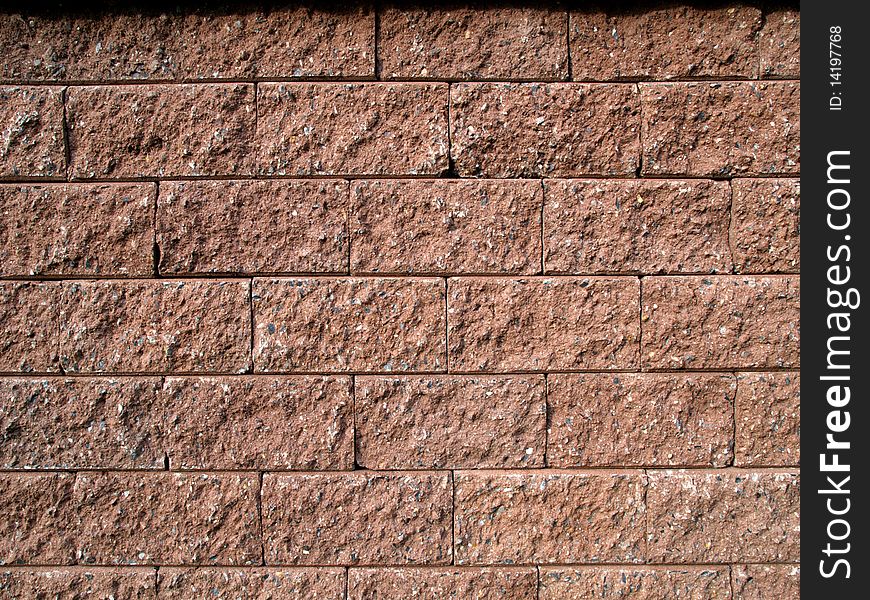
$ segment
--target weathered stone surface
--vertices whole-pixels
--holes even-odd
[[[249,369],[250,332],[249,282],[235,280],[179,281],[138,280],[129,282],[99,281],[68,283],[63,290],[60,330],[61,362],[66,372],[239,372]]]
[[[69,379],[57,378],[26,379],[22,378],[1,378],[0,383],[0,430],[3,442],[0,446],[0,467],[8,469],[32,469],[163,468],[163,452],[157,434],[154,408],[159,380],[155,378],[130,379],[82,378]]]
[[[561,567],[542,567],[540,574],[541,581],[540,600],[573,600],[604,599],[659,600],[666,599],[703,600],[731,600],[729,569],[705,567],[680,569],[668,568],[644,568],[592,567],[569,568]]]
[[[758,8],[747,6],[713,8],[678,5],[659,8],[647,6],[642,10],[616,8],[606,12],[571,12],[570,44],[573,79],[597,81],[621,79],[665,80],[698,77],[757,77],[759,56],[756,39],[762,24],[762,14]]]
[[[800,462],[800,373],[739,373],[736,406],[735,466],[798,466]]]
[[[158,588],[160,600],[184,600],[212,598],[216,600],[267,600],[271,599],[292,600],[344,600],[345,573],[343,569],[263,568],[243,569],[213,569],[200,567],[193,569],[169,568],[160,568]]]
[[[347,182],[336,181],[200,181],[168,182],[161,185],[157,216],[157,239],[161,252],[160,273],[172,273],[341,272],[348,272],[347,205]]]
[[[148,85],[75,87],[68,89],[66,102],[72,177],[81,179],[115,177],[167,177],[251,174],[253,163],[256,117],[254,85],[235,84],[191,84],[168,86]]]
[[[154,184],[122,184],[0,185],[0,269],[3,275],[23,276],[47,275],[147,276],[153,274],[153,216],[156,197]]]
[[[460,471],[455,475],[455,523],[456,565],[596,562],[641,562],[645,559],[644,540],[644,475],[640,472],[591,471],[587,472],[553,471],[529,472]]]
[[[60,88],[17,86],[2,86],[0,90],[0,179],[26,177],[43,177],[64,178],[66,163],[64,147],[62,94]]]
[[[727,183],[702,180],[667,181],[663,180],[563,180],[545,182],[544,229],[545,265],[547,273],[587,274],[593,273],[635,272],[647,274],[661,272],[690,272],[702,273],[730,271],[731,263],[728,233],[730,193]]]
[[[766,16],[764,26],[759,33],[759,41],[761,68],[762,77],[800,78],[800,11],[784,9],[770,11]]]
[[[643,153],[642,170],[644,175],[673,175],[714,176],[796,174],[800,172],[800,84],[793,82],[734,82],[704,83],[640,84],[643,113]]]
[[[63,569],[47,568],[19,569],[0,571],[0,591],[7,600],[111,600],[155,600],[154,569],[136,568],[115,569],[103,568],[67,568]]]
[[[259,151],[259,173],[270,175],[436,175],[448,170],[448,88],[447,84],[405,83],[293,83],[259,84],[257,95]]]
[[[439,600],[447,598],[485,600],[536,600],[537,574],[534,568],[485,568],[481,569],[459,568],[384,568],[351,569],[349,573],[348,600],[366,600],[376,598],[380,600],[404,600],[408,598],[423,600]]]
[[[540,183],[535,181],[392,180],[394,181],[355,181],[351,189],[351,272],[356,273],[539,273],[541,268],[541,209],[543,196]]]
[[[800,362],[800,283],[797,276],[720,276],[711,278],[699,277],[650,277],[643,280],[643,361],[646,368],[659,369],[688,368],[741,368],[796,367]]]
[[[289,377],[234,377],[168,377],[159,395],[156,413],[160,415],[161,434],[172,469],[351,469],[353,465],[353,421],[350,378],[309,376]]]
[[[265,556],[266,563],[329,565],[373,564],[449,564],[451,560],[451,485],[449,472],[381,473],[357,471],[337,474],[266,474],[263,479],[262,509]]]
[[[650,471],[647,495],[648,543],[650,562],[681,563],[781,562],[798,561],[800,552],[800,482],[798,472],[770,471],[754,472],[730,469],[722,471]]]
[[[71,526],[75,513],[73,505],[73,488],[75,476],[67,473],[0,473],[0,560],[0,564],[26,564],[57,565],[72,564],[75,559],[75,528]]]
[[[220,473],[216,474],[121,472],[79,472],[75,482],[75,513],[72,522],[78,547],[76,555],[79,562],[86,564],[202,564],[243,565],[260,564],[261,554],[257,505],[259,486],[257,474]]]
[[[550,412],[547,463],[551,467],[596,466],[726,466],[733,457],[733,416],[735,380],[731,375],[630,374],[615,373],[611,374],[552,374],[548,376],[547,397]]]
[[[735,565],[732,569],[733,593],[734,600],[763,600],[773,595],[781,600],[800,600],[800,565]]]
[[[58,370],[57,326],[59,289],[57,284],[48,283],[0,282],[0,371],[19,372],[52,372]]]
[[[731,182],[733,193],[731,236],[734,251],[735,269],[739,272],[798,272],[800,268],[800,181],[796,179],[736,179]]]
[[[639,288],[638,279],[627,278],[537,278],[533,279],[455,278],[448,281],[448,347],[450,368],[459,371],[474,371],[631,368],[637,366],[640,334],[638,312]]]
[[[546,407],[543,376],[434,376],[356,377],[355,392],[356,461],[361,467],[372,469],[434,468],[530,468],[544,466]]]
[[[544,8],[526,8],[517,6],[461,8],[457,6],[441,8],[409,7],[400,8],[386,7],[379,13],[379,59],[381,63],[381,75],[386,78],[539,80],[568,79],[567,19],[565,12]]]
[[[254,279],[253,302],[255,326],[253,355],[256,371],[438,371],[446,369],[444,340],[445,322],[445,288],[442,279],[348,278],[318,278],[314,279]]]
[[[635,85],[621,85],[482,83],[460,83],[451,86],[451,156],[461,177],[563,177],[589,175],[634,175],[639,163],[640,145],[640,97]]]

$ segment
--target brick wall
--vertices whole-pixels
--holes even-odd
[[[799,569],[799,14],[793,10],[748,5],[569,11],[538,6],[476,9],[230,9],[207,13],[5,14],[0,17],[0,592],[4,598],[192,599],[199,598],[381,599],[798,598]]]

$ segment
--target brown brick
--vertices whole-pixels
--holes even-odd
[[[532,473],[479,471],[464,471],[456,474],[455,491],[455,525],[456,565],[595,562],[642,562],[644,558],[644,478],[641,472],[617,472],[605,471],[575,472],[546,470]]]
[[[209,564],[240,565],[260,564],[261,552],[259,534],[257,505],[259,486],[257,475],[228,473],[215,474],[82,472],[76,476],[75,488],[76,506],[74,524],[78,544],[77,557],[84,564]]]
[[[540,467],[544,465],[546,414],[544,380],[542,376],[408,376],[404,377],[357,377],[355,385],[356,460],[362,467],[373,469],[432,468],[507,468]]]
[[[7,86],[0,88],[0,179],[40,177],[64,178],[66,166],[63,127],[63,102],[60,88]]]
[[[448,170],[448,86],[444,84],[402,83],[292,83],[258,85],[259,171],[271,175],[436,175]]]
[[[542,80],[564,80],[568,77],[567,18],[565,12],[546,8],[498,7],[482,8],[395,8],[387,7],[379,14],[379,59],[381,63],[381,74],[384,78]]]
[[[731,375],[629,374],[552,374],[548,377],[547,396],[550,413],[547,455],[547,465],[555,467],[594,466],[726,466],[733,457],[733,416],[735,381]]]
[[[263,481],[263,526],[266,563],[328,565],[373,564],[449,564],[451,560],[451,483],[447,472],[381,473],[358,471],[332,474],[265,474]]]
[[[57,327],[58,313],[57,299],[59,290],[57,284],[45,283],[0,282],[0,371],[39,372],[58,371]]]
[[[486,177],[563,177],[589,175],[626,175],[636,173],[640,151],[640,97],[634,85],[537,84],[501,83],[460,83],[451,86],[451,155],[459,175]]]
[[[543,567],[540,572],[541,584],[539,600],[570,600],[605,599],[660,600],[666,598],[693,600],[731,600],[730,575],[727,568],[702,567],[677,569],[673,568],[589,567]]]
[[[0,560],[0,564],[27,564],[57,565],[72,564],[75,558],[75,530],[70,524],[74,517],[73,494],[74,475],[65,473],[0,473]]]
[[[162,183],[157,215],[157,239],[161,250],[160,271],[166,273],[344,272],[348,272],[347,207],[347,182],[337,181],[197,181]]]
[[[735,565],[732,569],[733,593],[734,600],[764,600],[774,594],[776,598],[783,600],[800,600],[800,565]]]
[[[245,281],[176,281],[138,280],[129,282],[107,281],[76,282],[64,285],[61,316],[61,362],[66,372],[190,372],[211,371],[240,372],[249,368],[250,336],[249,282]]]
[[[451,180],[433,181],[356,181],[351,188],[351,270],[355,273],[539,273],[541,268],[541,209],[543,196],[540,183],[535,181],[469,181]]]
[[[8,600],[25,600],[29,599],[44,600],[78,600],[83,599],[106,600],[114,599],[135,600],[155,600],[154,576],[154,569],[136,568],[117,569],[99,568],[84,569],[78,568],[55,569],[51,568],[19,568],[12,570],[0,571],[0,590]]]
[[[163,468],[163,454],[157,434],[154,408],[159,382],[156,378],[130,379],[80,378],[70,379],[54,378],[40,379],[2,378],[0,382],[0,397],[4,398],[0,412],[0,431],[4,432],[0,453],[0,467],[11,469],[53,468],[58,469],[133,468]]]
[[[773,11],[766,15],[764,26],[759,33],[759,39],[761,70],[762,77],[782,78],[800,78],[800,11],[783,9]]]
[[[353,465],[353,417],[351,405],[351,383],[349,377],[239,377],[167,378],[156,403],[171,469],[351,469]]]
[[[305,600],[344,600],[345,575],[344,570],[323,568],[311,569],[270,569],[256,568],[252,569],[164,568],[159,570],[159,598],[169,600],[184,600],[212,598],[216,600],[258,599]]]
[[[699,277],[650,277],[643,280],[643,360],[646,367],[656,369],[691,368],[741,368],[796,367],[800,361],[800,283],[797,276],[720,276],[711,278]]]
[[[640,334],[638,313],[639,283],[634,278],[537,278],[533,279],[457,278],[448,282],[448,350],[451,370],[475,371],[630,368],[637,366]]]
[[[754,472],[730,469],[714,471],[650,471],[647,504],[649,558],[651,562],[710,563],[798,561],[800,547],[800,484],[798,472],[768,471]]]
[[[739,373],[736,406],[736,422],[735,465],[740,466],[798,466],[800,462],[800,373]]]
[[[366,600],[376,598],[380,600],[404,600],[411,597],[417,600],[439,600],[447,598],[486,600],[536,600],[537,574],[534,568],[487,568],[481,569],[459,568],[391,568],[369,569],[351,569],[349,573],[348,600]]]
[[[658,180],[563,180],[545,182],[544,228],[545,266],[548,273],[588,274],[593,273],[635,272],[647,274],[661,272],[693,272],[702,273],[730,271],[731,263],[728,234],[730,194],[727,183],[701,180],[670,181]]]
[[[255,279],[253,293],[255,327],[253,353],[257,371],[439,371],[445,369],[445,295],[444,282],[439,279],[318,278],[314,279]]]
[[[67,110],[72,177],[81,179],[115,177],[167,177],[250,174],[252,167],[256,119],[254,88],[251,84],[188,84],[174,85],[101,86],[72,88],[67,92]]]
[[[714,176],[796,174],[800,172],[800,84],[791,82],[736,82],[704,83],[640,84],[643,107],[643,174],[652,176],[673,175]]]
[[[0,268],[3,274],[16,276],[51,275],[147,276],[153,274],[153,214],[156,197],[154,184],[74,184],[41,186],[27,185],[0,185],[0,249]]]
[[[614,10],[607,12],[571,12],[570,39],[573,79],[594,81],[626,79],[661,80],[700,77],[757,77],[759,60],[756,39],[762,24],[761,11],[754,7],[738,6],[711,9],[684,6],[648,7],[644,10]]]
[[[731,182],[733,193],[731,236],[734,251],[735,269],[739,272],[798,272],[800,268],[800,181],[795,179],[736,179]]]

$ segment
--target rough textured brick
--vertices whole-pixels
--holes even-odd
[[[62,94],[60,88],[7,86],[0,88],[0,179],[24,177],[64,177],[66,164],[64,147]]]
[[[74,475],[66,473],[30,473],[24,474],[0,473],[0,564],[72,564],[75,558],[75,528],[70,525],[74,517],[73,494]]]
[[[57,345],[58,285],[50,283],[34,283],[0,282],[0,371],[39,372],[57,371],[58,350]]]
[[[153,217],[156,198],[154,184],[67,184],[42,186],[24,185],[0,185],[0,269],[4,275],[56,275],[147,276],[153,274]]]
[[[735,269],[739,272],[796,272],[800,270],[800,181],[796,179],[736,179],[731,182],[733,197],[731,227],[731,238],[734,251]]]
[[[73,524],[79,546],[76,554],[79,562],[86,564],[211,564],[238,565],[260,564],[261,555],[257,507],[259,484],[256,474],[129,473],[105,472],[101,473],[78,473],[75,484],[75,512]]]
[[[356,461],[363,467],[373,469],[430,468],[509,468],[540,467],[544,465],[546,414],[543,376],[410,376],[406,377],[357,377],[355,384]]]
[[[800,600],[800,565],[737,565],[732,567],[733,595],[734,600],[765,600],[773,595],[782,600]]]
[[[722,471],[650,471],[647,501],[649,558],[650,562],[709,563],[730,563],[742,560],[750,562],[786,562],[799,560],[800,540],[800,489],[799,474],[795,472],[726,470]]]
[[[157,411],[161,420],[161,432],[172,469],[351,469],[353,465],[353,424],[350,377],[312,377],[239,377],[167,378],[159,396]]]
[[[351,272],[356,273],[539,273],[541,268],[541,218],[542,192],[540,183],[535,181],[394,181],[356,181],[351,188]]]
[[[451,86],[451,155],[459,175],[483,177],[561,177],[591,175],[626,175],[635,173],[640,155],[640,97],[634,85],[534,84],[498,83],[461,83]]]
[[[263,530],[266,563],[330,565],[365,564],[449,564],[451,560],[451,484],[448,473],[379,473],[359,471],[337,474],[266,474],[263,479]]]
[[[161,249],[160,273],[319,272],[347,272],[347,183],[340,181],[188,181],[162,183],[157,214],[157,240]]]
[[[72,178],[139,177],[163,177],[248,174],[252,169],[256,117],[254,87],[249,84],[189,84],[170,86],[94,86],[68,89],[66,102]]]
[[[640,84],[643,107],[643,174],[648,175],[679,175],[712,176],[795,174],[800,172],[800,84],[789,82],[725,82],[707,83]]]
[[[439,371],[445,368],[444,330],[446,326],[444,310],[445,292],[443,279],[318,278],[314,279],[254,279],[253,299],[255,327],[253,348],[255,367],[257,371]]]
[[[693,600],[731,600],[730,575],[727,568],[713,568],[709,567],[677,569],[671,568],[645,568],[593,567],[572,568],[558,567],[543,567],[540,574],[541,581],[540,600],[568,600],[609,599],[653,600],[670,599]]]
[[[3,378],[0,382],[0,431],[4,431],[0,454],[0,467],[14,469],[53,468],[57,469],[98,468],[163,468],[163,454],[157,434],[154,408],[159,381],[155,378],[128,379],[56,378],[31,379]]]
[[[459,371],[475,371],[630,368],[637,366],[640,334],[638,313],[639,285],[635,278],[537,278],[533,279],[459,278],[448,280],[448,347],[450,368]]]
[[[154,573],[153,569],[131,568],[114,570],[105,568],[82,569],[78,568],[59,569],[45,568],[0,571],[0,593],[8,600],[122,600],[155,600]]]
[[[796,466],[800,464],[800,373],[744,373],[738,375],[738,386],[736,402],[736,422],[735,465],[740,466]]]
[[[643,360],[646,367],[657,369],[688,368],[738,368],[797,367],[800,359],[800,284],[797,276],[721,276],[712,278],[690,277],[645,278],[643,282]]]
[[[349,573],[348,600],[366,600],[376,598],[380,600],[404,600],[408,598],[423,600],[440,600],[446,598],[485,600],[536,600],[537,572],[530,568],[498,568],[494,569],[442,568],[384,568],[380,569],[351,569]]]
[[[762,77],[769,77],[800,78],[800,11],[783,9],[773,11],[766,15],[764,26],[759,33],[761,72]]]
[[[381,63],[381,76],[387,78],[414,78],[540,80],[566,79],[568,75],[568,50],[566,40],[567,18],[565,12],[542,8],[505,7],[465,8],[456,6],[448,8],[385,8],[379,14],[379,59]]]
[[[761,11],[754,7],[736,6],[711,9],[677,5],[660,8],[648,7],[644,10],[615,10],[608,12],[571,12],[570,43],[573,79],[577,80],[662,79],[701,77],[738,77],[753,78],[757,76],[759,56],[756,40],[762,21]]]
[[[727,183],[701,180],[670,181],[658,180],[564,180],[545,183],[544,228],[545,266],[548,273],[588,274],[598,272],[636,272],[644,274],[662,272],[691,272],[702,273],[730,271],[731,263],[728,233],[730,194]]]
[[[159,574],[159,598],[167,600],[184,600],[212,598],[216,600],[267,600],[271,599],[292,600],[344,600],[345,572],[339,569],[264,569],[260,568],[239,570],[199,568],[191,569],[161,568]]]
[[[725,466],[733,457],[733,416],[735,379],[725,375],[626,374],[552,374],[548,376],[547,396],[550,413],[547,455],[547,465],[555,467],[588,466]]]
[[[448,88],[447,84],[385,83],[301,83],[297,84],[259,84],[258,90],[259,171],[269,175],[437,175],[448,169]]]
[[[532,473],[480,471],[465,471],[455,474],[455,521],[456,565],[597,562],[642,562],[644,558],[644,478],[640,472],[616,472],[602,471],[580,472],[539,471]]]
[[[249,368],[250,336],[249,282],[245,281],[177,281],[139,280],[130,282],[100,281],[71,283],[64,286],[61,316],[61,362],[66,372],[191,372],[210,371],[239,372]]]

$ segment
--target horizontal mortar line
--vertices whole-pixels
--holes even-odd
[[[732,566],[800,566],[800,562],[773,562],[739,561],[717,563],[701,562],[694,563],[606,562],[543,563],[526,563],[508,564],[502,563],[448,564],[368,563],[313,564],[273,563],[242,565],[225,565],[168,563],[118,564],[105,563],[93,564],[48,564],[42,563],[28,564],[0,565],[0,571],[24,571],[36,569],[69,570],[83,570],[91,569],[133,571],[148,571],[159,568],[230,571],[251,571],[259,569],[356,569],[385,569],[469,571],[479,569],[528,569],[536,567],[547,568],[579,568],[583,569],[606,568],[647,569],[688,569],[721,568]]]

